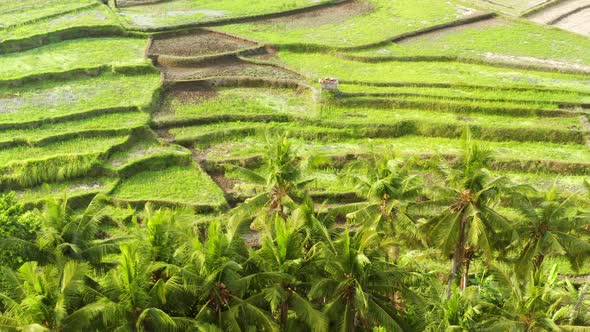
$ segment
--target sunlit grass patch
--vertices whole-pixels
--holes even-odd
[[[268,43],[275,44],[319,44],[334,47],[343,47],[363,45],[383,41],[405,32],[417,30],[423,28],[456,20],[467,15],[472,14],[476,11],[449,1],[431,0],[423,0],[418,4],[412,0],[363,0],[351,5],[343,5],[323,10],[318,14],[309,14],[294,18],[275,19],[271,20],[251,23],[227,25],[216,29],[237,34]],[[347,10],[346,6],[353,7]]]
[[[32,143],[53,137],[83,132],[130,131],[131,129],[147,125],[149,118],[149,114],[137,111],[138,112],[131,112],[107,114],[90,118],[60,123],[48,123],[36,128],[0,130],[0,143],[12,141],[26,141]]]
[[[103,137],[79,138],[52,143],[44,146],[30,147],[21,146],[2,149],[0,151],[0,165],[5,165],[17,161],[48,158],[60,155],[70,155],[104,153],[116,145],[122,144],[127,140],[128,136],[116,136],[112,137]]]
[[[18,53],[0,55],[0,77],[4,80],[18,79],[26,76],[51,72],[59,72],[74,69],[88,69],[106,65],[138,65],[148,63],[144,58],[144,50],[148,41],[143,39],[133,38],[93,38],[91,39],[81,39],[66,41]]]
[[[98,109],[137,106],[141,107],[150,103],[154,92],[160,85],[159,75],[137,75],[129,76],[117,74],[106,74],[95,77],[87,77],[65,81],[46,81],[33,83],[20,87],[0,87],[0,123],[14,123],[27,122],[56,117]]]
[[[279,58],[292,68],[311,78],[328,77],[336,77],[341,80],[352,81],[377,82],[403,82],[410,83],[414,82],[483,85],[507,87],[546,87],[586,91],[590,91],[590,82],[588,76],[542,72],[526,70],[493,67],[484,65],[449,62],[418,62],[392,61],[376,63],[367,63],[344,60],[331,55],[315,53],[305,53],[279,52]]]
[[[65,197],[71,198],[83,195],[90,195],[100,193],[105,193],[112,189],[117,182],[117,178],[103,177],[95,177],[97,178],[87,177],[89,178],[77,179],[55,183],[41,185],[23,190],[17,192],[17,197],[24,202],[32,202],[54,198],[58,199]]]
[[[194,205],[209,205],[220,206],[225,204],[223,193],[219,187],[213,182],[209,176],[196,166],[191,165],[187,166],[177,166],[159,170],[140,172],[129,178],[122,180],[121,184],[116,187],[113,193],[114,197],[119,199],[140,200],[159,200]]]
[[[207,22],[216,20],[283,11],[307,6],[330,1],[328,0],[281,0],[275,1],[253,0],[207,0],[203,1],[191,0],[177,0],[173,1],[168,1],[136,7],[126,7],[118,9],[120,14],[131,26],[140,27],[162,27],[193,23]]]
[[[7,40],[20,39],[41,34],[45,34],[50,32],[63,30],[75,27],[94,27],[115,26],[120,25],[114,13],[104,6],[96,6],[90,8],[81,10],[29,24],[15,26],[14,28],[4,30],[0,30],[0,43]]]
[[[49,16],[58,14],[67,11],[88,6],[96,3],[95,1],[89,0],[53,0],[51,1],[15,1],[10,5],[2,5],[0,8],[0,28],[5,27],[9,27]]]
[[[368,56],[430,56],[451,55],[496,61],[519,60],[518,57],[525,57],[520,61],[526,61],[532,58],[566,62],[590,66],[590,55],[587,50],[590,46],[590,40],[584,36],[571,33],[549,26],[545,26],[522,20],[499,20],[498,24],[491,24],[487,26],[468,27],[463,30],[422,36],[402,43],[392,43],[387,46],[355,52],[357,55]],[[515,58],[503,58],[498,56],[507,56]]]
[[[199,118],[213,115],[232,114],[286,114],[304,116],[308,114],[313,114],[313,104],[308,93],[297,93],[292,90],[282,89],[240,88],[223,88],[214,92],[216,93],[200,96],[188,96],[184,93],[179,92],[168,96],[160,113],[154,114],[158,120]]]

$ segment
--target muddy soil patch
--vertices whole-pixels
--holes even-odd
[[[369,2],[359,1],[350,1],[344,3],[322,8],[314,11],[283,17],[257,21],[256,24],[276,25],[290,29],[313,28],[329,24],[337,24],[353,17],[370,14],[374,10],[372,6]]]
[[[209,66],[204,66],[187,68],[171,67],[161,67],[165,80],[172,81],[194,80],[217,77],[253,77],[269,79],[286,80],[296,80],[301,78],[294,73],[269,65],[262,65],[254,64],[239,60],[232,59],[219,61]]]
[[[180,104],[199,104],[208,100],[214,98],[218,95],[217,92],[209,87],[198,84],[184,84],[180,86],[175,86],[169,90],[160,107],[153,115],[155,120],[165,118],[174,115],[174,109]]]
[[[158,54],[165,55],[184,56],[186,57],[210,55],[237,51],[243,49],[256,46],[257,44],[222,34],[204,30],[200,30],[190,34],[155,38],[147,54],[154,55]]]

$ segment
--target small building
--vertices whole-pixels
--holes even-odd
[[[321,85],[321,92],[330,92],[335,93],[339,92],[338,86],[339,82],[340,81],[336,78],[323,78],[318,80]]]

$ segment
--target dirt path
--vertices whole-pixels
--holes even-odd
[[[563,29],[582,34],[590,35],[590,0],[565,0],[554,5],[528,16],[529,19],[538,23],[554,25]]]

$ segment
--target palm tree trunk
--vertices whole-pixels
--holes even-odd
[[[286,300],[280,306],[280,325],[284,328],[286,328],[288,320],[288,316],[289,306]]]
[[[533,263],[534,271],[535,275],[538,272],[542,265],[545,256],[541,254],[539,254],[535,259]]]
[[[580,312],[581,307],[585,299],[587,293],[590,286],[590,281],[587,281],[584,285],[581,291],[578,299],[573,309],[569,320],[569,324],[572,325],[574,324],[576,319]]]
[[[464,212],[462,211],[461,221],[459,233],[459,236],[457,240],[453,257],[451,272],[449,278],[447,289],[447,298],[450,298],[452,295],[452,287],[459,272],[461,268],[463,261],[465,249],[464,247],[465,235],[465,229],[467,221],[467,218]]]
[[[463,261],[464,266],[463,268],[461,281],[460,286],[463,291],[468,285],[468,279],[470,264],[472,256],[472,252],[469,252],[465,254],[465,257]]]

